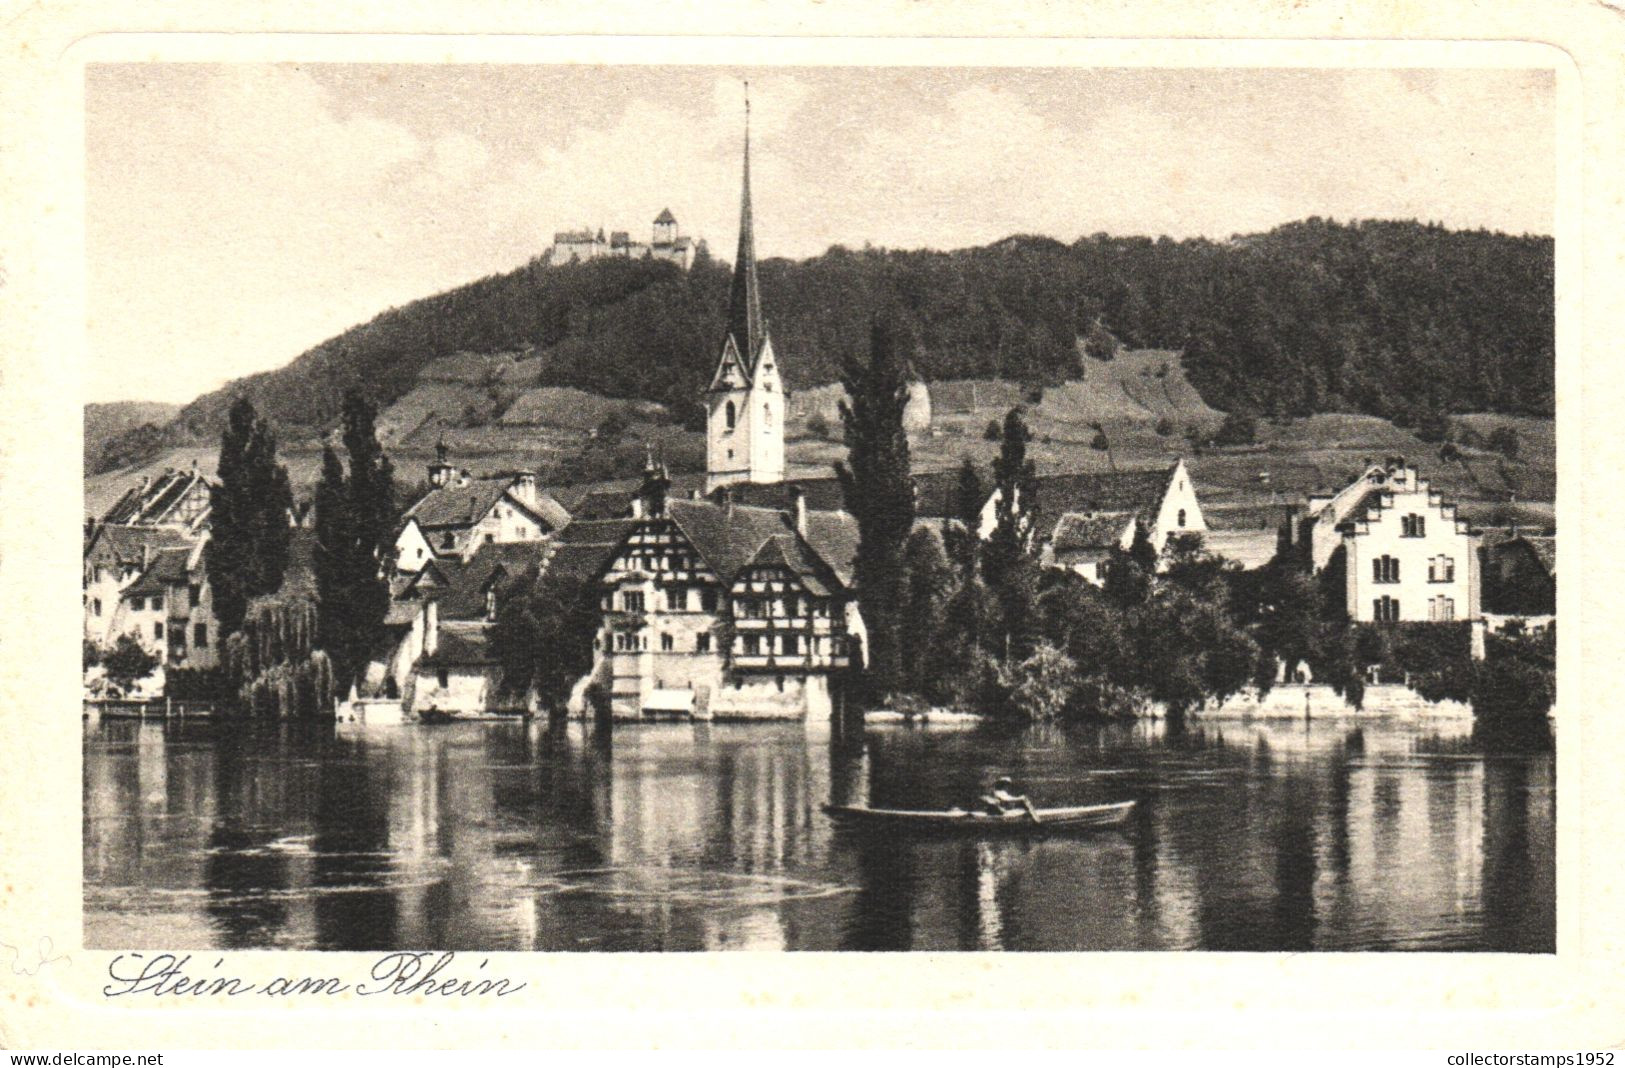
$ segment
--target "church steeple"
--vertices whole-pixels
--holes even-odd
[[[708,412],[707,443],[707,492],[727,484],[741,482],[772,483],[783,481],[785,465],[783,436],[785,395],[761,305],[756,269],[750,181],[749,101],[747,88],[740,228],[725,331],[717,369],[705,396]]]
[[[727,337],[732,339],[747,374],[754,374],[762,343],[766,335],[758,287],[754,243],[750,180],[750,123],[748,89],[747,82],[741,209],[738,243],[734,266],[727,323]]]

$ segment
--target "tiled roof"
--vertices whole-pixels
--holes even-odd
[[[171,529],[114,525],[104,525],[98,527],[86,544],[85,553],[87,557],[99,547],[119,563],[142,563],[145,549],[156,550],[192,545],[192,540],[182,531]]]
[[[738,482],[719,487],[710,496],[718,502],[729,499],[738,504],[757,507],[787,510],[793,507],[793,490],[798,488],[804,493],[807,508],[830,511],[843,510],[845,506],[844,492],[838,478],[829,477],[813,479],[796,479],[773,483]]]
[[[1202,509],[1204,519],[1210,531],[1276,531],[1302,511],[1300,506],[1286,503],[1229,505],[1204,503]]]
[[[805,548],[801,540],[790,533],[769,537],[750,561],[747,567],[779,568],[795,574],[806,589],[815,596],[827,596],[830,592],[820,573],[819,560]]]
[[[192,550],[185,547],[160,549],[152,562],[137,580],[124,591],[125,595],[143,596],[165,592],[168,586],[188,584],[189,578],[188,563]]]
[[[496,660],[490,649],[488,625],[481,623],[450,622],[441,624],[438,629],[438,647],[434,653],[423,656],[419,661],[420,665],[433,668],[444,667],[481,667],[494,665]]]
[[[1056,553],[1083,551],[1096,552],[1108,552],[1119,545],[1132,520],[1130,516],[1120,513],[1110,515],[1096,516],[1070,514],[1063,516],[1054,528],[1053,547]]]
[[[705,501],[670,501],[667,507],[668,514],[723,583],[731,584],[738,572],[755,554],[767,539],[790,529],[783,511],[739,505],[726,505]]]
[[[449,485],[433,489],[407,511],[406,517],[415,519],[425,528],[470,525],[484,517],[507,490],[513,480],[506,478],[472,479],[463,485]]]
[[[628,519],[610,520],[575,520],[554,539],[553,546],[541,565],[540,588],[544,590],[552,585],[570,582],[589,582],[598,578],[638,524],[638,520]]]
[[[1164,469],[1100,473],[1074,473],[1040,476],[1036,479],[1037,511],[1034,528],[1042,538],[1055,530],[1062,517],[1070,513],[1144,515],[1154,513],[1164,498],[1174,467]]]
[[[482,619],[487,615],[486,593],[491,583],[518,577],[528,572],[538,571],[551,546],[549,541],[485,544],[469,560],[457,570],[449,586],[439,597],[439,613],[442,620],[467,620]]]
[[[855,571],[859,534],[856,518],[845,512],[808,510],[806,540],[845,586],[851,588],[855,586]]]

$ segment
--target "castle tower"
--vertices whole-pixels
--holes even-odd
[[[666,207],[656,218],[653,223],[653,234],[652,245],[657,247],[675,245],[678,235],[677,222],[670,209]]]
[[[740,227],[726,327],[717,370],[707,392],[707,492],[734,482],[776,483],[784,479],[784,392],[761,306],[755,260],[750,183],[749,103],[747,95]]]

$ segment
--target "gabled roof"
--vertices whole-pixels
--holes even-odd
[[[209,482],[196,470],[169,470],[148,484],[133,486],[103,515],[101,522],[109,524],[157,524],[167,521],[171,512],[195,486],[201,485],[203,491],[208,492]]]
[[[512,475],[488,478],[472,479],[461,485],[449,485],[433,489],[407,511],[403,518],[408,521],[415,520],[424,530],[471,526],[485,517],[506,494],[510,504],[523,510],[534,519],[556,530],[569,522],[569,512],[548,494],[539,494],[535,506],[529,505],[510,491],[516,481]]]
[[[669,207],[663,209],[660,213],[654,220],[655,225],[673,224],[677,222]]]
[[[795,573],[819,575],[821,566],[828,569],[831,579],[850,587],[857,546],[857,521],[846,513],[808,510],[806,538],[797,536],[789,516],[781,510],[710,501],[668,501],[667,514],[723,584],[731,585],[741,571],[762,553],[778,554]]]
[[[609,520],[575,520],[554,538],[550,550],[541,563],[540,588],[572,582],[591,582],[599,577],[640,521],[626,518]]]
[[[127,596],[141,596],[164,593],[170,585],[186,585],[190,579],[189,562],[192,550],[186,547],[160,549],[150,565],[134,583],[123,592]]]
[[[817,596],[827,596],[830,591],[820,574],[819,560],[791,533],[769,537],[744,568],[774,568],[787,571],[794,575],[809,592]]]
[[[1039,476],[1036,481],[1037,505],[1034,528],[1039,537],[1051,536],[1064,516],[1073,513],[1087,515],[1113,514],[1151,517],[1161,505],[1178,463],[1164,469],[1116,472],[1074,473]]]
[[[739,571],[755,554],[767,539],[790,530],[784,514],[777,510],[735,505],[724,505],[706,501],[669,501],[666,512],[723,583],[731,584]]]

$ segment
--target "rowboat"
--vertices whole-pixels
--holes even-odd
[[[1007,811],[996,815],[982,811],[959,809],[921,811],[832,805],[823,805],[823,810],[834,819],[857,826],[906,830],[970,831],[978,833],[1068,831],[1113,828],[1125,824],[1137,802],[1127,801],[1094,805]]]

